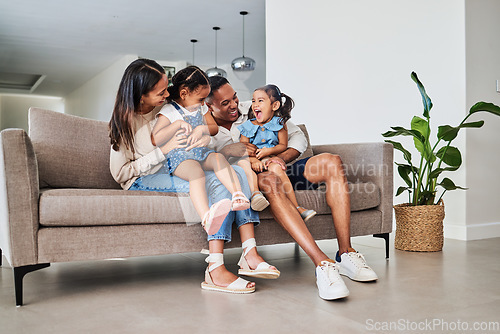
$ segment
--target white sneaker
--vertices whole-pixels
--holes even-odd
[[[349,291],[346,286],[339,274],[338,268],[336,263],[325,260],[320,263],[320,265],[316,267],[316,272],[317,284],[319,291],[319,296],[323,299],[328,300],[332,300],[346,297],[349,295]]]
[[[340,262],[338,254],[336,258],[339,269],[340,274],[348,277],[353,280],[358,281],[364,282],[377,280],[379,278],[374,271],[367,265],[366,261],[361,253],[359,253],[352,249],[349,249],[349,252],[343,253],[340,257]]]

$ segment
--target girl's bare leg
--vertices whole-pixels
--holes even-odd
[[[258,181],[256,173],[252,170],[250,162],[248,159],[242,159],[238,161],[238,165],[243,169],[246,175],[249,185],[250,189],[252,193],[259,190],[258,185]]]
[[[237,191],[241,191],[241,186],[238,178],[236,173],[222,154],[218,153],[210,153],[207,158],[202,164],[203,168],[207,170],[213,170],[217,177],[226,188],[229,192],[233,193]],[[237,201],[242,202],[242,199]]]
[[[205,183],[205,174],[199,162],[194,160],[186,160],[179,165],[174,172],[174,175],[179,177],[182,179],[189,181],[190,187],[190,196],[194,206],[197,212],[202,219],[207,211],[209,211],[208,201],[208,197],[206,192]]]

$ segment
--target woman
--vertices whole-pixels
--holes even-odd
[[[187,139],[182,136],[175,136],[163,146],[157,147],[153,144],[151,134],[158,113],[168,96],[168,79],[162,67],[154,61],[146,59],[138,59],[130,64],[125,71],[118,90],[112,117],[109,124],[111,141],[110,170],[114,178],[124,189],[169,192],[189,192],[189,183],[165,172],[163,168],[166,153],[177,148],[186,148]],[[234,221],[241,235],[244,251],[240,260],[240,274],[256,277],[279,278],[279,271],[265,262],[255,249],[254,225],[259,223],[258,215],[251,209],[229,213],[218,232],[208,236],[210,254],[206,261],[210,263],[205,274],[205,280],[202,284],[202,289],[235,293],[250,293],[255,291],[255,283],[246,281],[229,272],[223,264],[223,242],[231,240],[231,227]],[[218,180],[213,172],[206,172],[206,182],[210,205],[224,198],[231,198],[231,194],[226,189]],[[244,192],[249,195],[248,183],[242,170],[235,167]],[[188,147],[199,147],[207,145],[210,140],[210,136],[204,136]]]

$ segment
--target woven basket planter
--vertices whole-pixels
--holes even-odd
[[[443,246],[443,222],[445,214],[444,209],[444,205],[441,200],[438,205],[425,205],[413,206],[407,203],[394,206],[395,211],[396,223],[395,248],[400,250],[411,251],[428,252],[441,251]]]

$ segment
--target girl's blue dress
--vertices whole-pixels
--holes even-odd
[[[279,122],[280,117],[274,116],[270,121],[261,126],[252,123],[256,118],[249,120],[237,127],[241,135],[248,137],[251,143],[257,146],[258,149],[265,148],[269,148],[274,147],[279,144],[278,133],[283,127]]]
[[[187,151],[183,148],[178,148],[172,150],[166,154],[166,161],[165,166],[168,173],[173,174],[175,170],[183,161],[188,160],[204,161],[210,153],[214,153],[215,151],[206,147],[197,147]],[[171,102],[171,103],[181,115],[185,121],[191,125],[193,129],[198,126],[204,125],[203,119],[203,115],[199,112],[194,116],[185,115],[181,108],[175,102]]]

